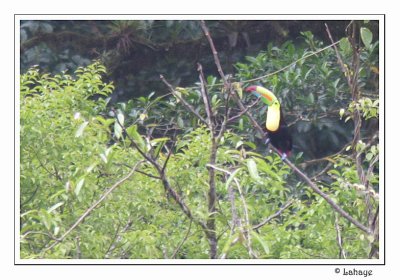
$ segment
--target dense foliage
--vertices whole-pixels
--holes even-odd
[[[216,237],[216,258],[377,258],[379,254],[377,230],[366,233],[341,216],[320,196],[307,187],[276,154],[265,150],[261,135],[253,128],[248,115],[241,113],[235,100],[226,98],[228,92],[216,77],[207,77],[208,94],[216,124],[222,124],[227,111],[238,117],[226,125],[226,129],[220,137],[184,105],[186,101],[204,119],[207,115],[207,108],[202,101],[201,82],[186,88],[181,87],[164,96],[148,95],[110,106],[110,95],[114,90],[113,84],[104,82],[105,67],[98,61],[86,67],[79,67],[72,76],[66,72],[54,75],[44,74],[35,66],[21,76],[20,112],[21,130],[20,222],[21,232],[21,258],[210,258],[212,234]],[[281,100],[295,140],[293,162],[303,167],[316,184],[350,215],[369,228],[378,228],[379,182],[378,112],[379,106],[378,71],[378,42],[367,28],[354,25],[360,32],[359,67],[355,76],[352,62],[355,56],[353,37],[343,38],[338,45],[338,51],[348,72],[343,73],[332,48],[313,54],[324,46],[311,32],[303,32],[304,43],[299,47],[289,41],[277,46],[271,45],[254,57],[248,56],[245,62],[235,64],[237,74],[232,77],[234,91],[240,101],[247,105],[254,103],[254,97],[245,94],[240,88],[248,85],[247,80],[280,70],[293,62],[299,60],[282,71],[267,76],[258,81],[275,92]],[[259,104],[248,109],[261,125],[265,120],[265,107]],[[215,212],[210,212],[210,187],[214,183],[216,197]],[[76,226],[72,226],[100,198],[105,198]],[[357,85],[359,95],[354,95],[348,83],[348,76]],[[136,171],[125,182],[117,183],[132,170]]]
[[[28,20],[21,22],[21,66],[22,72],[27,71],[31,65],[39,65],[43,71],[55,74],[65,70],[74,71],[80,66],[87,66],[94,59],[101,60],[107,68],[107,79],[113,81],[117,87],[112,95],[112,99],[120,101],[148,94],[149,90],[155,91],[157,96],[165,92],[165,87],[159,83],[159,73],[168,75],[170,82],[188,87],[197,81],[197,75],[193,70],[197,62],[201,62],[208,74],[217,74],[211,54],[198,21],[192,20],[86,20],[79,21],[67,20]],[[255,55],[269,43],[282,43],[288,40],[300,41],[300,31],[309,30],[319,39],[327,40],[324,23],[328,22],[336,39],[344,35],[344,30],[349,21],[302,21],[234,20],[220,20],[218,21],[207,21],[217,47],[224,69],[229,72],[234,72],[233,64],[244,59],[245,55]],[[373,32],[377,32],[377,22],[370,22],[369,27]]]

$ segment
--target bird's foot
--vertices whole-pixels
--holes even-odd
[[[287,154],[286,153],[282,153],[281,156],[281,160],[283,161],[287,158]]]

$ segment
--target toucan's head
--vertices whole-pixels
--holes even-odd
[[[269,90],[263,87],[257,86],[250,86],[245,89],[245,91],[250,92],[257,96],[257,97],[261,97],[261,99],[268,107],[266,123],[266,127],[268,131],[272,131],[273,132],[278,130],[281,116],[280,115],[280,105],[279,101],[273,93]]]

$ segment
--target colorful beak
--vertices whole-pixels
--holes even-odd
[[[261,100],[266,104],[269,106],[271,106],[275,100],[277,100],[276,96],[269,90],[263,87],[257,86],[250,86],[246,88],[245,91],[250,92],[257,96],[257,97],[261,97]]]

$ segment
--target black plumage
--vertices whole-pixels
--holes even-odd
[[[286,123],[283,115],[281,107],[280,109],[280,120],[278,129],[275,131],[269,131],[266,127],[265,130],[267,131],[269,140],[272,145],[277,149],[278,149],[281,154],[285,154],[289,157],[292,150],[292,137],[290,133],[289,128]]]

